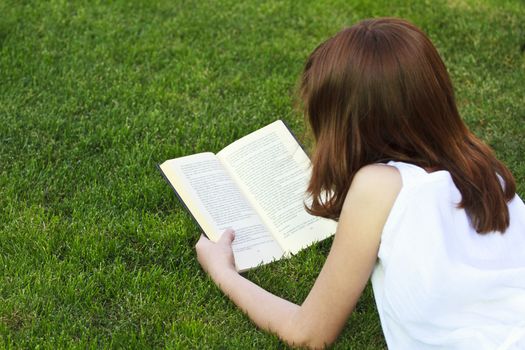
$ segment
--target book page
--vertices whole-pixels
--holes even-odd
[[[170,160],[161,165],[161,169],[208,237],[213,241],[217,241],[224,230],[230,228],[235,229],[235,238],[233,242],[233,248],[236,265],[239,270],[245,270],[263,263],[267,263],[282,257],[283,251],[274,239],[254,209],[244,197],[235,183],[216,156],[212,153],[202,153]]]
[[[281,245],[285,250],[294,254],[300,250],[316,241],[321,240],[335,233],[336,223],[333,221],[309,215],[304,208],[307,198],[305,193],[310,175],[310,160],[282,121],[277,121],[233,143],[221,151],[217,155],[241,185],[245,193],[249,193],[253,204],[276,237]]]

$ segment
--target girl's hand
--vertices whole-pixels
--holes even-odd
[[[211,276],[214,281],[217,281],[220,275],[226,272],[236,271],[235,266],[232,248],[231,244],[234,238],[234,231],[231,229],[226,229],[219,239],[216,243],[211,241],[202,234],[196,245],[197,259],[204,270]]]

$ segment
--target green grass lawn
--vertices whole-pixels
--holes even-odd
[[[306,142],[302,117],[293,109],[294,89],[307,55],[324,39],[361,18],[390,15],[407,18],[427,32],[441,53],[455,85],[459,108],[468,125],[490,145],[515,174],[520,196],[525,196],[525,56],[520,47],[525,43],[525,5],[522,0],[450,1],[291,1],[287,2],[223,1],[118,1],[112,2],[0,1],[0,348],[285,348],[277,338],[259,331],[221,293],[198,267],[193,247],[200,233],[156,168],[163,160],[201,151],[216,151],[243,135],[281,117]],[[249,272],[245,276],[273,292],[300,304],[313,284],[331,244],[330,239],[289,259]],[[369,286],[334,348],[377,349],[386,348]]]

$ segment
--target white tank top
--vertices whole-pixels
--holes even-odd
[[[389,349],[393,350],[456,349],[525,349],[525,205],[517,195],[508,205],[510,213],[510,226],[503,235],[499,233],[477,234],[471,225],[464,209],[456,208],[462,197],[447,170],[430,173],[415,165],[394,161],[387,163],[400,171],[403,185],[384,226],[376,265],[372,275],[373,288],[382,327]]]

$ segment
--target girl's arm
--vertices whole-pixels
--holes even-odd
[[[301,306],[297,305],[270,293],[241,276],[235,270],[231,244],[234,235],[232,231],[226,231],[218,242],[214,243],[202,237],[196,245],[198,260],[214,281],[233,302],[248,315],[257,326],[278,335],[281,339],[291,345],[321,348],[334,342],[354,308],[369,278],[375,264],[383,227],[401,187],[401,176],[395,167],[376,164],[363,167],[355,176],[344,203],[334,240],[328,257],[311,291]]]

